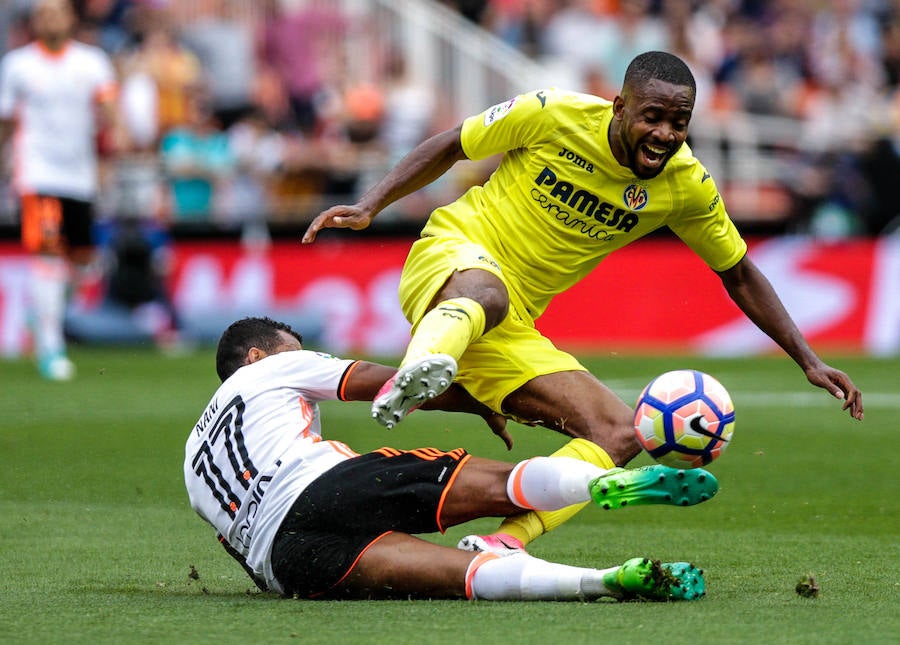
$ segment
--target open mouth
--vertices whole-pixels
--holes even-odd
[[[642,144],[640,147],[641,155],[646,166],[653,168],[657,168],[664,163],[667,157],[669,150],[665,147],[648,144]]]

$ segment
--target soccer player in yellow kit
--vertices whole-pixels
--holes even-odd
[[[554,296],[574,285],[612,251],[666,225],[719,275],[728,294],[741,310],[800,366],[810,383],[828,390],[855,419],[863,419],[862,395],[847,374],[824,363],[807,343],[766,278],[747,255],[747,246],[730,219],[714,180],[685,143],[697,88],[690,70],[678,57],[664,52],[646,52],[629,64],[620,94],[611,101],[580,93],[548,89],[521,94],[423,142],[353,205],[334,206],[312,221],[302,241],[310,244],[322,228],[364,229],[384,207],[437,179],[460,159],[483,159],[503,152],[499,166],[483,185],[474,186],[452,204],[434,210],[406,260],[399,290],[402,309],[413,326],[413,335],[397,374],[373,403],[373,417],[390,428],[423,400],[437,395],[454,380],[498,413],[530,425],[543,425],[575,438],[554,454],[575,457],[609,469],[624,466],[640,452],[632,425],[633,410],[567,353],[558,349],[533,326]],[[487,550],[521,546],[578,512],[573,507],[550,513],[529,513],[507,519],[496,536],[469,536],[460,547]],[[615,284],[598,298],[614,298]],[[499,433],[510,446],[506,429]]]

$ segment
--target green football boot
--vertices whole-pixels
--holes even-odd
[[[589,483],[591,498],[597,505],[606,510],[628,506],[659,504],[682,506],[694,505],[708,500],[718,492],[718,483],[715,477],[707,471],[699,468],[683,470],[657,464],[633,469],[614,468]]]
[[[665,563],[647,558],[632,558],[616,569],[605,574],[603,578],[603,583],[609,591],[619,595],[619,600],[643,600],[658,601],[681,600],[698,600],[705,595],[705,583],[703,571],[687,562]]]

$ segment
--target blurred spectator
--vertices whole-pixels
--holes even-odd
[[[874,87],[881,84],[879,58],[881,47],[880,29],[875,15],[859,0],[834,0],[821,7],[813,14],[811,34],[807,44],[812,74],[818,82],[833,87],[846,83],[859,84]]]
[[[679,0],[675,2],[666,1],[664,5],[667,19],[671,19],[673,10],[678,22],[669,28],[681,33],[673,38],[673,46],[680,49],[686,47],[691,53],[690,57],[698,67],[703,69],[705,75],[713,75],[725,54],[725,47],[723,30],[731,11],[731,7],[735,4],[734,0],[715,0],[699,3],[688,0]],[[678,7],[669,7],[674,4]]]
[[[712,29],[705,15],[698,15],[694,13],[692,0],[667,0],[663,6],[664,23],[668,31],[669,51],[679,56],[689,67],[694,75],[697,87],[694,109],[695,115],[703,115],[714,100],[714,88],[712,68],[709,61],[715,51],[720,51],[717,44],[708,42],[711,38]],[[604,94],[610,98],[616,94]]]
[[[148,80],[153,84],[155,96],[150,96],[143,100],[153,102],[152,109],[145,102],[144,107],[151,111],[146,116],[135,114],[136,128],[143,118],[143,127],[149,129],[148,118],[154,118],[153,127],[155,131],[152,140],[141,137],[148,145],[156,145],[159,137],[175,127],[188,123],[191,99],[203,88],[203,72],[200,61],[179,39],[171,16],[164,10],[148,10],[141,13],[138,25],[138,41],[134,48],[120,56],[126,94],[130,90],[146,93],[145,85]],[[135,97],[132,112],[140,112],[139,98]]]
[[[171,211],[175,222],[210,221],[217,212],[218,200],[221,196],[222,184],[232,176],[235,163],[228,137],[217,122],[207,101],[200,96],[191,101],[188,122],[169,131],[162,139],[160,145],[161,158],[170,194]]]
[[[382,89],[371,83],[353,84],[346,88],[343,95],[340,99],[342,103],[338,117],[342,122],[341,126],[347,138],[351,143],[360,144],[367,144],[373,142],[380,137],[385,113],[385,97]]]
[[[168,291],[168,278],[170,267],[170,239],[165,229],[150,221],[127,217],[106,222],[98,231],[98,243],[102,251],[103,273],[98,304],[73,308],[66,317],[66,333],[78,341],[94,343],[130,343],[153,342],[163,350],[170,351],[181,346],[179,319]]]
[[[897,14],[888,16],[882,28],[882,44],[881,61],[882,75],[886,87],[890,90],[896,90],[900,84],[900,6],[898,6]]]
[[[129,134],[132,144],[141,151],[155,148],[159,134],[159,94],[157,85],[150,74],[138,68],[130,69],[119,60],[119,69],[122,80],[119,102],[122,113],[123,123]]]
[[[900,175],[900,126],[892,137],[887,135],[877,138],[862,157],[862,169],[865,173],[871,189],[871,198],[862,212],[867,233],[874,235],[896,233],[900,230],[900,193],[897,189],[897,182]]]
[[[312,137],[296,131],[285,133],[284,161],[281,172],[276,175],[272,184],[273,201],[277,206],[273,215],[279,219],[294,220],[321,209],[325,203],[339,203],[358,193],[361,164],[360,144],[352,143],[338,122],[324,136]]]
[[[227,185],[226,194],[222,202],[222,221],[242,231],[242,242],[257,249],[266,247],[270,241],[266,218],[276,208],[271,199],[276,179],[283,171],[286,155],[287,142],[284,136],[270,125],[261,111],[255,111],[246,115],[226,131],[235,162],[235,174]]]
[[[76,0],[75,5],[82,19],[79,32],[115,54],[123,82],[120,102],[136,152],[154,151],[171,164],[173,154],[163,153],[160,139],[176,126],[180,132],[166,142],[177,151],[203,145],[184,143],[190,100],[199,91],[206,91],[216,120],[234,148],[230,171],[217,161],[208,162],[207,177],[177,177],[176,215],[242,227],[262,210],[276,218],[295,218],[340,195],[365,190],[383,163],[394,162],[441,123],[452,103],[440,95],[452,89],[441,75],[425,83],[409,74],[409,36],[395,4],[328,0]],[[464,29],[479,25],[543,64],[552,83],[612,99],[620,83],[624,64],[640,51],[665,48],[687,60],[698,82],[697,113],[712,112],[718,117],[706,122],[724,126],[721,142],[705,141],[730,173],[720,175],[727,193],[730,181],[778,183],[781,196],[793,191],[798,208],[793,230],[807,230],[818,207],[839,205],[866,230],[879,230],[894,211],[886,173],[877,170],[878,159],[891,169],[900,126],[886,127],[885,106],[900,83],[900,4],[892,0],[837,0],[833,2],[738,0],[438,0],[469,20]],[[29,36],[19,18],[36,0],[6,0],[6,46],[21,45]],[[422,191],[398,205],[401,218],[429,209]],[[791,167],[774,179],[757,170],[775,156]],[[755,116],[796,119],[796,135],[787,140],[774,120]],[[729,199],[741,218],[752,218],[752,200]],[[735,152],[759,135],[758,160]],[[449,67],[454,59],[442,51],[433,54]],[[743,128],[729,131],[729,119],[738,116]],[[145,190],[151,190],[151,164],[146,164]],[[200,184],[210,191],[209,199],[186,199],[201,196]],[[274,156],[264,161],[261,149]]]
[[[605,30],[599,45],[599,60],[609,82],[618,86],[622,83],[627,65],[636,55],[649,50],[670,50],[669,33],[661,19],[653,13],[653,5],[651,0],[619,0],[619,12],[604,19]]]
[[[741,109],[752,114],[772,116],[796,116],[794,108],[797,102],[796,91],[800,86],[802,79],[792,68],[778,64],[773,55],[764,31],[759,30],[756,36],[757,40],[744,51],[741,61],[731,77],[731,84]]]
[[[393,166],[419,143],[438,131],[438,124],[441,119],[438,109],[440,104],[438,90],[430,85],[416,81],[410,73],[406,60],[398,51],[394,50],[389,53],[385,65],[382,83],[384,90],[384,117],[381,125],[380,138],[386,152],[388,165]]]
[[[96,31],[96,44],[112,55],[116,55],[128,45],[132,36],[127,24],[129,13],[137,0],[81,0],[78,5],[82,25],[90,28]]]
[[[326,84],[326,69],[334,57],[338,56],[342,40],[348,27],[347,19],[335,5],[327,0],[300,0],[287,10],[282,10],[277,2],[270,0],[266,23],[261,31],[259,44],[259,62],[270,69],[284,83],[291,110],[288,123],[284,124],[308,134],[314,131],[318,123],[318,104]]]
[[[518,49],[532,58],[540,59],[544,52],[541,40],[544,27],[555,8],[555,0],[491,0],[481,21],[484,26],[508,44]]]
[[[236,18],[233,11],[234,0],[193,0],[199,15],[197,19],[182,26],[181,32],[185,44],[195,52],[201,62],[206,86],[214,116],[225,130],[252,110],[254,80],[256,73],[254,35],[252,26]]]
[[[814,91],[806,98],[802,115],[803,125],[800,139],[807,163],[824,176],[824,190],[808,213],[810,233],[834,236],[844,236],[861,232],[866,228],[862,218],[872,194],[865,172],[864,156],[875,132],[877,108],[882,104],[881,93],[883,82],[880,64],[881,39],[878,23],[873,13],[857,0],[838,0],[814,13],[811,18],[811,35],[807,46]]]
[[[386,57],[380,85],[383,89],[383,116],[381,120],[377,142],[380,153],[377,163],[361,163],[360,192],[369,188],[384,172],[386,167],[392,167],[418,144],[448,126],[454,115],[446,113],[448,102],[441,100],[441,93],[439,89],[414,77],[400,52],[392,49]],[[423,216],[437,206],[445,196],[435,194],[446,189],[447,182],[440,180],[396,202],[387,215],[396,219],[411,221],[421,220]]]
[[[562,81],[564,86],[575,84],[571,89],[578,89],[583,86],[588,69],[596,68],[606,80],[612,84],[609,78],[609,70],[604,59],[602,49],[604,41],[612,36],[610,25],[594,12],[591,0],[562,0],[547,18],[541,37],[543,59],[562,69],[568,69],[575,77],[570,81]]]

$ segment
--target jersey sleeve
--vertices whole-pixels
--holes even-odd
[[[552,104],[556,94],[554,90],[538,90],[520,95],[493,106],[481,113],[468,118],[463,122],[461,140],[463,151],[469,159],[479,160],[511,150],[528,147],[532,142],[546,135],[551,118]]]
[[[354,361],[335,357],[328,354],[305,350],[284,352],[266,358],[265,360],[275,359],[272,363],[273,373],[267,377],[299,391],[305,399],[311,403],[328,400],[339,400],[341,387],[345,373]]]
[[[109,101],[116,98],[118,91],[118,85],[115,69],[111,61],[105,53],[97,52],[95,57],[94,70],[94,98],[99,103]]]
[[[728,215],[714,179],[701,163],[696,162],[688,166],[683,179],[684,200],[679,214],[671,218],[667,223],[673,232],[681,239],[714,271],[723,271],[732,267],[746,254],[747,246],[733,222]]]

